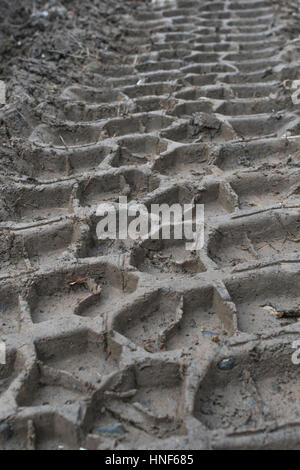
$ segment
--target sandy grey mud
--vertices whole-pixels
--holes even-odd
[[[300,439],[299,366],[292,363],[293,341],[300,339],[300,260],[299,256],[300,198],[300,91],[299,11],[294,3],[266,0],[187,1],[121,2],[114,1],[54,2],[16,8],[13,2],[1,8],[1,79],[7,83],[7,103],[0,107],[1,134],[0,187],[0,334],[7,347],[7,363],[0,366],[0,449],[298,449]],[[144,204],[204,203],[205,207],[205,246],[198,252],[186,252],[183,242],[100,241],[96,237],[97,205],[102,202],[117,202],[120,195]]]

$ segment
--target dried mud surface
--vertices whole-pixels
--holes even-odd
[[[7,363],[0,366],[0,449],[300,449],[300,366],[292,364],[293,341],[300,339],[300,259],[299,255],[300,197],[300,124],[298,91],[300,87],[300,15],[296,2],[268,0],[182,1],[95,1],[4,2],[0,3],[0,78],[7,84],[7,104],[0,107],[0,334],[7,347]],[[98,241],[96,206],[102,202],[117,202],[120,194],[140,203],[201,203],[205,205],[205,246],[198,252],[185,251],[183,242]]]

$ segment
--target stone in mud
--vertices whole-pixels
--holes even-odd
[[[109,426],[101,426],[96,428],[95,431],[98,434],[121,434],[126,433],[126,431],[122,423],[116,423],[116,424]]]
[[[234,357],[230,357],[225,359],[224,359],[218,363],[218,368],[221,370],[226,371],[230,370],[234,368],[236,364],[236,362]]]
[[[13,433],[13,432],[10,425],[7,423],[0,423],[0,439],[8,440],[12,437]]]
[[[211,331],[203,331],[201,332],[203,336],[217,336],[219,335],[215,332]]]

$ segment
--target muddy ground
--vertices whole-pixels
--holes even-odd
[[[0,106],[0,335],[6,346],[6,365],[0,365],[0,449],[300,449],[300,371],[294,342],[300,340],[300,233],[300,6],[297,1],[243,0],[209,1],[193,0],[121,1],[0,1],[0,79],[7,85],[6,104]],[[103,202],[117,203],[120,195],[149,207],[153,203],[205,204],[205,244],[199,251],[186,251],[185,240],[99,240],[96,233],[98,205]]]

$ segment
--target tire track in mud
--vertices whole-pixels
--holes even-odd
[[[294,449],[300,447],[299,366],[292,364],[292,341],[299,338],[299,229],[300,217],[299,183],[300,142],[297,94],[299,76],[296,45],[285,41],[275,2],[255,0],[251,2],[228,1],[222,2],[180,1],[158,2],[132,19],[132,33],[140,44],[138,55],[125,57],[122,65],[99,70],[94,64],[89,71],[98,74],[102,88],[74,85],[61,94],[58,108],[47,107],[43,120],[30,137],[31,150],[24,157],[30,177],[11,180],[2,200],[1,251],[7,255],[0,271],[1,332],[7,344],[7,364],[0,367],[0,441],[3,448],[149,448],[271,448]],[[120,194],[144,204],[204,203],[206,220],[205,246],[197,253],[185,251],[183,241],[141,242],[96,240],[97,205],[102,202],[117,202]]]

